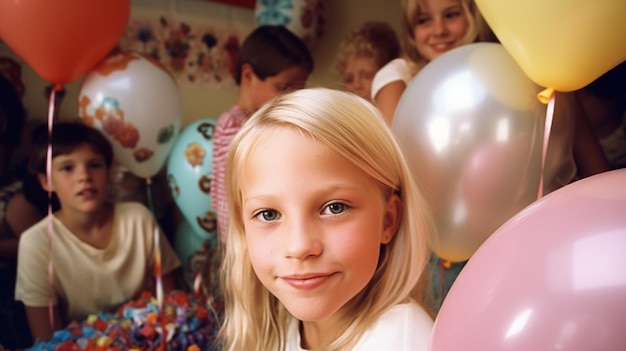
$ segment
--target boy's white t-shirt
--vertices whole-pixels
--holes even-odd
[[[160,241],[163,275],[180,266],[180,262],[149,210],[140,203],[116,203],[112,238],[108,246],[100,250],[81,241],[62,224],[56,217],[52,217],[53,229],[51,239],[52,251],[49,247],[48,218],[45,218],[24,232],[20,239],[18,257],[18,271],[15,294],[15,299],[20,300],[28,307],[47,307],[50,300],[55,304],[59,304],[59,309],[63,319],[80,321],[89,315],[99,312],[112,312],[122,304],[136,297],[138,293],[151,287],[151,282],[154,275],[154,259],[155,255],[154,240],[156,229],[160,237]],[[54,293],[51,297],[48,279],[48,268],[50,253],[52,253],[53,287]]]
[[[361,338],[352,351],[379,351],[383,350],[404,351],[427,351],[430,340],[434,321],[419,304],[413,303],[398,304],[386,311]],[[294,318],[290,323],[287,333],[287,351],[307,351],[301,347],[301,340],[299,330],[299,321]]]

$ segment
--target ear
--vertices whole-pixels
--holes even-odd
[[[249,85],[255,75],[253,70],[250,64],[247,63],[243,63],[241,67],[241,82],[242,86],[244,84]]]
[[[44,190],[48,192],[53,192],[54,190],[53,186],[48,184],[47,178],[45,174],[41,173],[38,173],[37,176],[39,183]]]
[[[403,207],[402,202],[400,198],[397,194],[392,194],[387,201],[386,206],[385,212],[383,220],[383,231],[381,237],[381,244],[388,244],[392,239],[395,234],[399,228],[402,217],[402,211]]]

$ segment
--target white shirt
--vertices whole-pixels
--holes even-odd
[[[361,338],[352,351],[379,351],[383,350],[404,351],[426,351],[430,341],[433,325],[433,321],[423,308],[415,303],[406,303],[394,306],[384,313]],[[286,351],[305,351],[301,346],[301,339],[299,331],[299,321],[294,318],[290,323],[287,333]]]
[[[378,92],[385,86],[396,81],[403,81],[407,86],[413,77],[409,64],[405,59],[398,58],[391,61],[384,66],[376,73],[372,82],[371,95],[372,102],[373,101]]]
[[[162,273],[166,274],[181,265],[179,260],[160,229],[151,212],[142,203],[116,203],[112,236],[107,248],[98,249],[83,242],[66,227],[56,217],[52,217],[52,250],[48,246],[48,218],[45,218],[24,232],[20,239],[18,257],[18,273],[15,294],[15,300],[21,300],[28,307],[45,307],[50,302],[61,306],[61,315],[71,320],[79,321],[91,314],[99,312],[111,312],[149,286],[154,270],[155,245],[154,238],[156,231],[160,237],[162,264]],[[48,284],[48,264],[51,257],[53,261],[52,296]]]

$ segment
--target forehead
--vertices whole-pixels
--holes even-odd
[[[346,69],[355,68],[367,68],[378,69],[376,60],[374,56],[368,54],[363,56],[363,54],[359,55],[356,54],[349,57],[346,61]]]
[[[81,143],[71,148],[67,148],[59,152],[53,159],[68,159],[80,156],[80,157],[99,158],[104,158],[104,155],[97,150],[91,144],[85,143]]]
[[[449,8],[454,7],[462,7],[462,0],[421,0],[416,3],[416,12],[419,13],[435,12],[439,11],[443,11]]]

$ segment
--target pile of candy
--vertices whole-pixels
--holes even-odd
[[[52,339],[47,342],[38,342],[26,350],[41,351],[131,351],[160,350],[183,351],[201,351],[218,349],[216,340],[219,327],[218,322],[224,307],[215,301],[180,291],[174,291],[163,298],[163,314],[159,313],[157,301],[150,293],[144,292],[139,299],[131,301],[120,307],[117,312],[112,314],[101,313],[89,316],[83,323],[72,322],[64,329],[55,332]],[[162,342],[164,335],[166,339],[165,347]],[[163,334],[163,324],[167,325]]]

